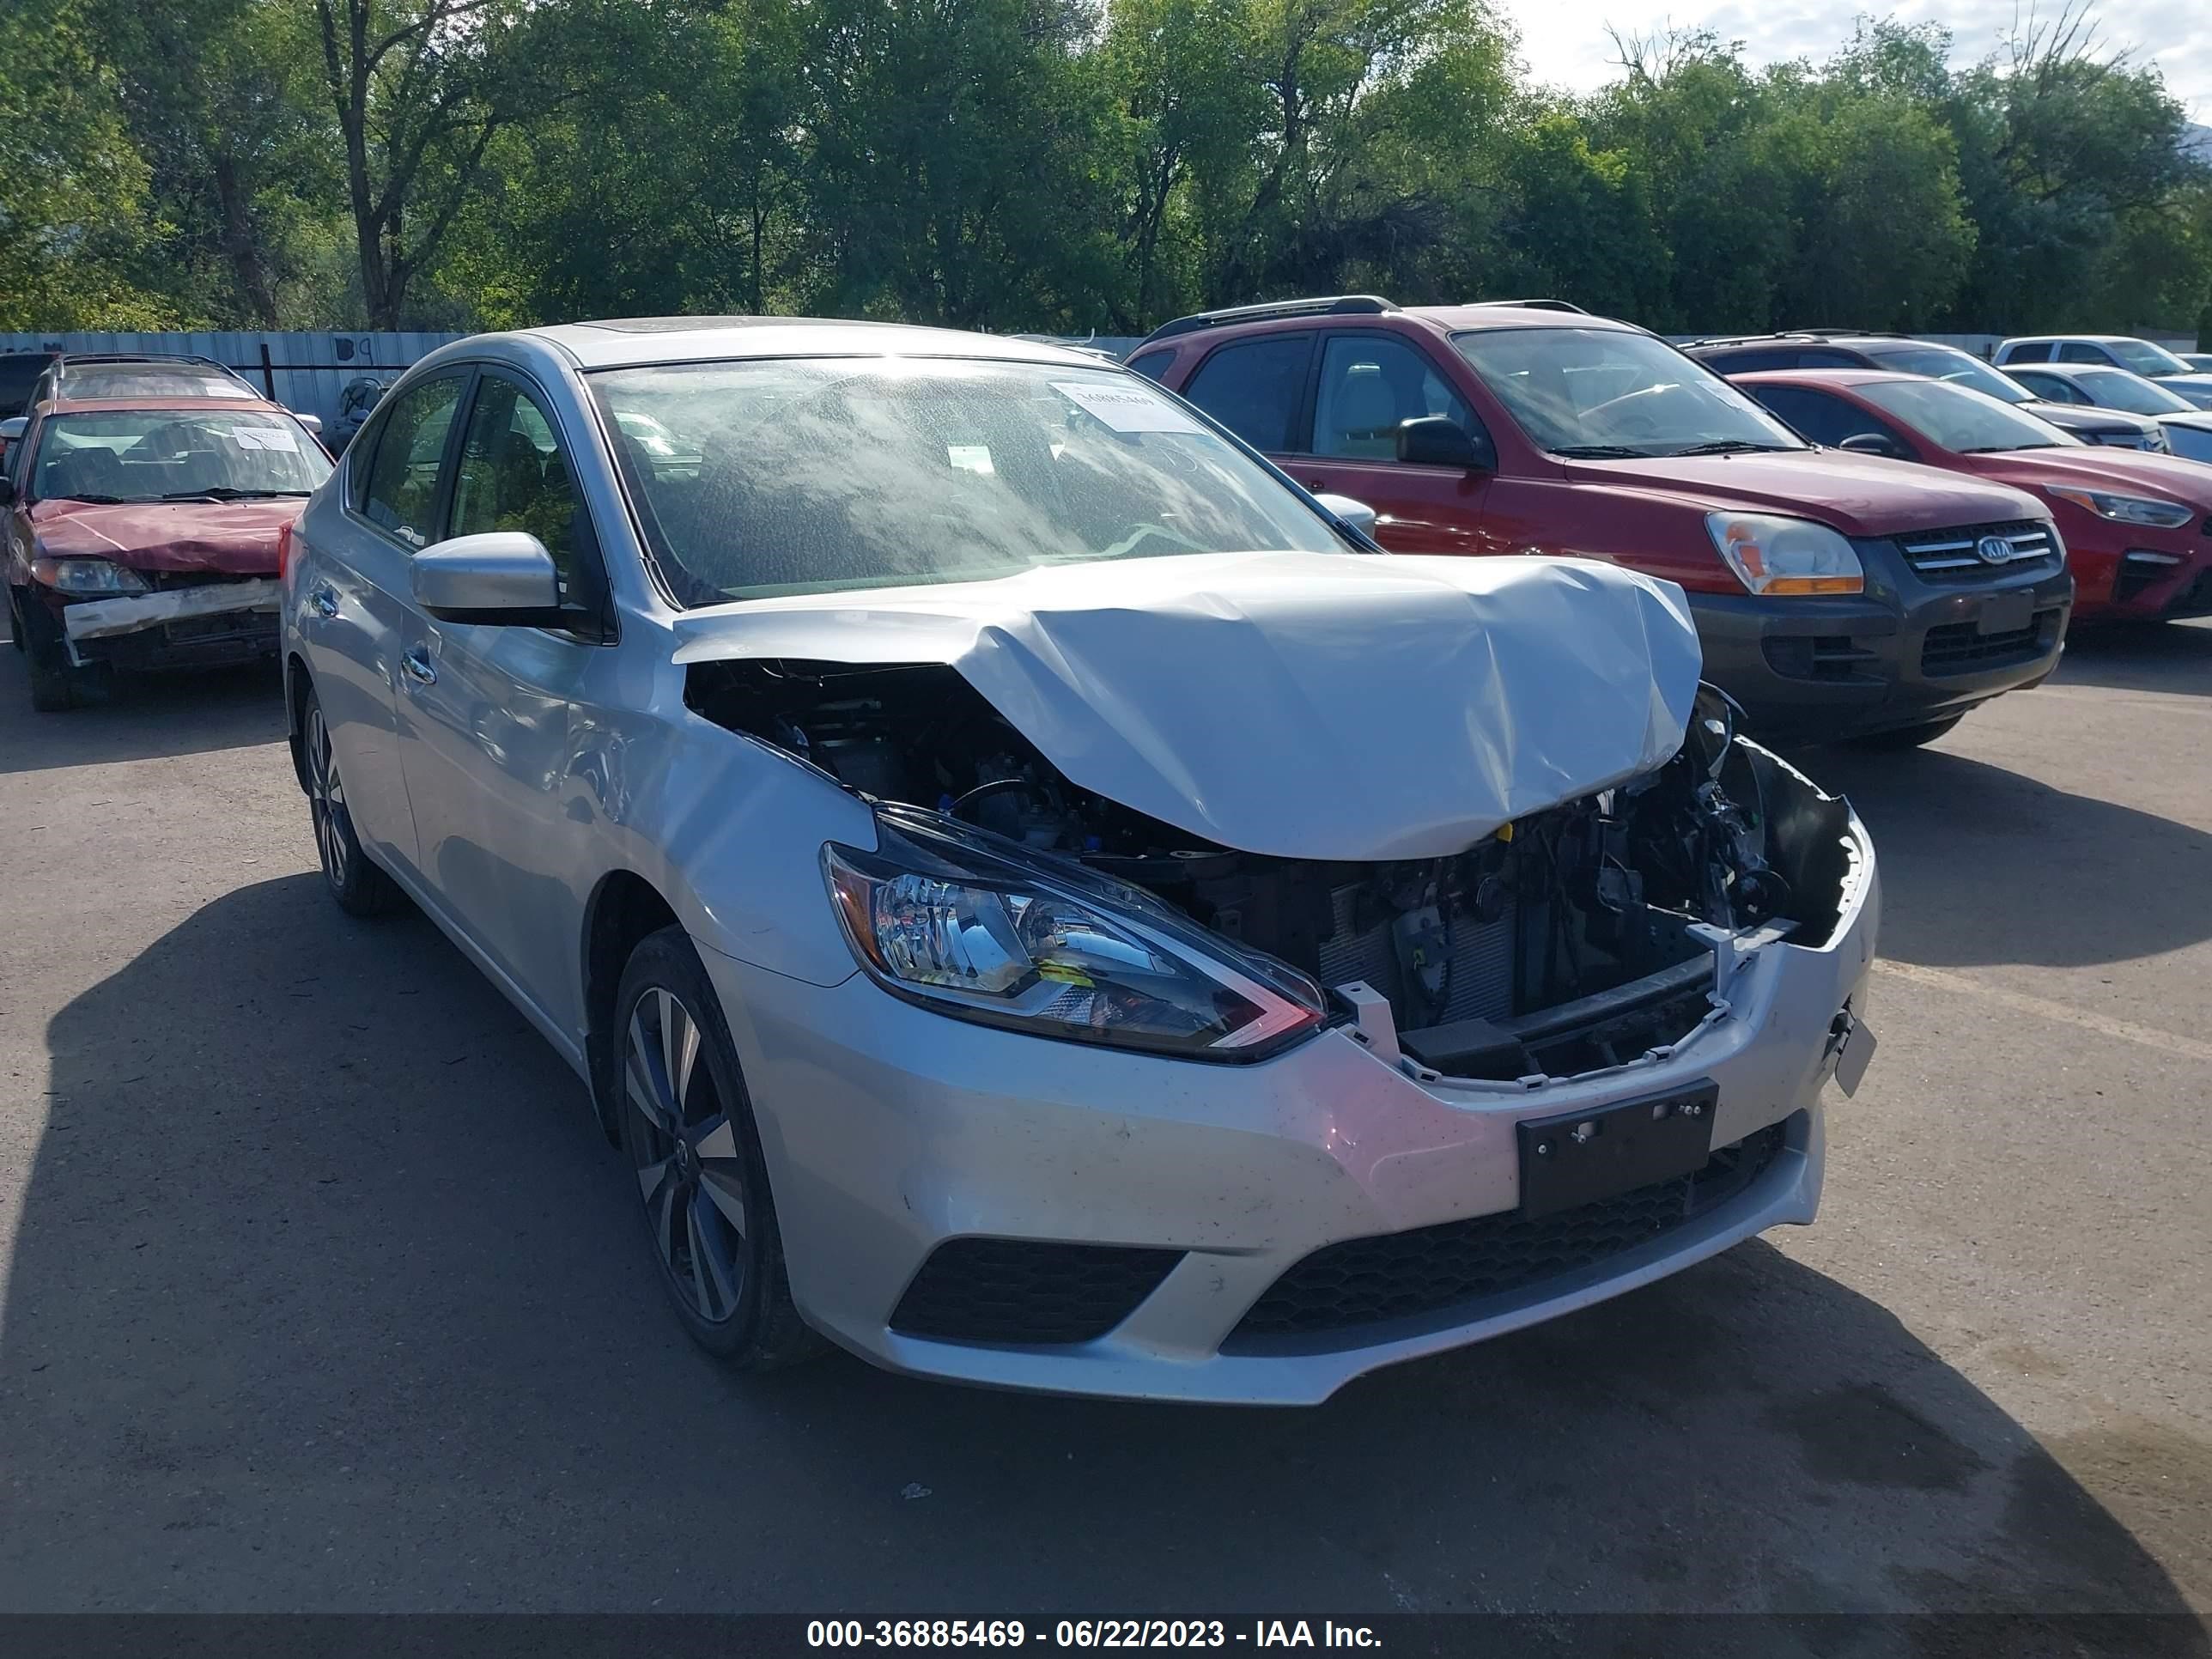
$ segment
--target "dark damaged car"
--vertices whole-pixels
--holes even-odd
[[[293,415],[271,402],[234,397],[52,399],[34,408],[0,484],[7,520],[4,568],[11,636],[29,658],[32,703],[41,711],[62,710],[100,694],[112,672],[227,666],[276,655],[279,537],[331,470],[321,447]]]

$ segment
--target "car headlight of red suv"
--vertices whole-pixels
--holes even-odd
[[[109,597],[143,594],[152,591],[143,574],[104,558],[39,556],[33,559],[30,567],[35,580],[53,591],[74,597]]]
[[[2051,495],[2081,507],[2107,520],[2166,528],[2176,528],[2187,525],[2195,511],[2187,506],[2159,499],[2131,496],[2086,489],[2052,487],[2047,491]]]

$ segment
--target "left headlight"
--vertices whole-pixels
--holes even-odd
[[[1297,969],[1214,938],[1141,891],[1060,860],[1036,859],[1012,843],[952,823],[884,808],[878,812],[879,848],[872,853],[830,843],[823,861],[832,903],[855,957],[876,981],[897,994],[949,1015],[1042,1036],[1215,1061],[1245,1061],[1268,1055],[1319,1026],[1326,1014],[1321,989]]]
[[[2166,528],[2185,526],[2194,515],[2194,510],[2187,506],[2155,498],[2137,497],[2074,487],[2051,487],[2048,491],[2053,497],[2070,502],[2108,520]]]
[[[31,568],[33,577],[42,585],[63,593],[76,596],[112,596],[144,594],[151,590],[141,573],[100,557],[40,557],[33,559]]]

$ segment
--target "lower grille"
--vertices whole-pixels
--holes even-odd
[[[1161,1283],[1183,1255],[1176,1250],[975,1237],[951,1239],[933,1250],[894,1310],[890,1326],[902,1334],[939,1340],[1022,1345],[1081,1343],[1102,1337],[1122,1322]]]
[[[1924,675],[1937,676],[2033,660],[2055,646],[2061,612],[2054,609],[2034,612],[2027,627],[1983,635],[1972,623],[1943,624],[1929,629],[1924,638],[1921,667]]]
[[[1786,1126],[1778,1123],[1718,1152],[1698,1171],[1533,1221],[1512,1212],[1328,1245],[1291,1267],[1252,1306],[1225,1346],[1345,1332],[1382,1322],[1449,1311],[1474,1316],[1485,1304],[1501,1303],[1644,1244],[1705,1214],[1747,1189],[1784,1148]]]

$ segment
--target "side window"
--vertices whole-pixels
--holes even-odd
[[[2114,361],[2101,347],[2085,342],[2067,342],[2060,346],[2057,360],[2065,362],[2106,365]]]
[[[1364,333],[1330,336],[1325,343],[1316,404],[1314,453],[1339,458],[1389,460],[1396,457],[1396,428],[1405,420],[1435,415],[1448,416],[1471,432],[1477,428],[1468,409],[1423,353],[1407,343],[1383,334]]]
[[[2051,349],[2048,343],[2034,343],[2017,346],[2004,356],[2006,364],[2015,363],[2043,362],[2051,361]]]
[[[1820,368],[1859,367],[1863,366],[1864,361],[1858,354],[1834,348],[1805,348],[1798,353],[1796,367]]]
[[[359,509],[366,518],[417,550],[439,538],[434,521],[441,466],[463,384],[459,376],[446,376],[420,383],[395,400],[378,432]]]
[[[1725,376],[1797,367],[1799,354],[1796,349],[1754,348],[1711,352],[1698,352],[1691,354],[1716,373]]]
[[[1183,394],[1260,451],[1278,453],[1304,451],[1304,434],[1297,429],[1311,349],[1311,335],[1279,335],[1220,347],[1207,357],[1185,389]]]
[[[1165,374],[1176,354],[1172,347],[1145,353],[1130,361],[1127,367],[1157,382],[1164,382]]]
[[[532,395],[515,382],[489,370],[481,375],[462,442],[453,493],[451,532],[455,536],[498,531],[522,531],[536,537],[551,555],[561,578],[562,603],[597,610],[602,589],[598,554],[588,518],[574,488],[569,461],[544,409]]]
[[[1872,434],[1898,438],[1887,427],[1854,405],[1826,393],[1794,386],[1769,386],[1747,388],[1759,401],[1807,439],[1832,448],[1849,437]]]
[[[2013,377],[2038,397],[2055,403],[2081,404],[2087,399],[2069,383],[2053,375],[2025,369]]]

